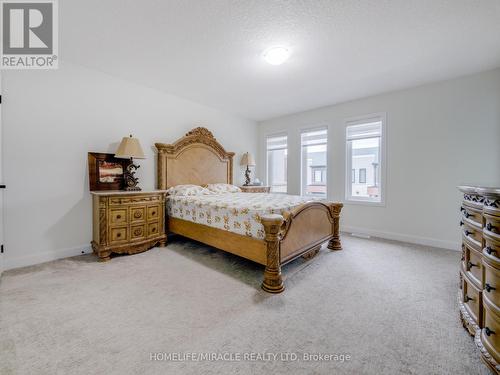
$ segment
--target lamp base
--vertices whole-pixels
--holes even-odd
[[[125,191],[141,191],[141,189],[138,185],[138,178],[134,177],[135,173],[135,172],[140,166],[134,165],[131,158],[131,164],[129,164],[125,171],[123,175],[125,187],[124,188]]]
[[[245,172],[245,182],[243,186],[248,186],[250,183],[251,182],[250,177],[250,170],[248,166],[248,164]]]

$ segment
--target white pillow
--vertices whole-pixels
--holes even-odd
[[[222,183],[218,183],[216,184],[209,184],[207,185],[207,189],[213,192],[218,193],[230,193],[241,192],[240,188],[234,185]]]
[[[175,196],[190,196],[203,195],[214,194],[211,191],[201,186],[197,185],[185,184],[187,185],[179,185],[171,187],[167,190],[167,194]]]

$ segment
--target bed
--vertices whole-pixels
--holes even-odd
[[[262,288],[268,293],[281,293],[284,289],[281,266],[301,256],[307,258],[313,257],[319,250],[322,244],[328,241],[328,249],[335,250],[342,250],[339,234],[339,222],[342,204],[338,203],[312,200],[308,198],[279,194],[226,193],[213,195],[189,197],[167,197],[166,228],[168,232],[178,234],[259,263],[265,266]],[[233,183],[233,152],[227,152],[208,129],[199,126],[172,144],[156,143],[157,155],[157,187],[162,190],[179,185],[191,184],[204,186],[208,184]],[[213,210],[221,210],[218,214]],[[217,224],[215,217],[219,217]]]

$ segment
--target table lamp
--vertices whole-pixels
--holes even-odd
[[[145,156],[143,152],[142,148],[138,139],[131,136],[127,137],[123,137],[121,142],[115,154],[116,158],[130,159],[131,162],[124,173],[125,191],[139,191],[142,189],[138,186],[138,178],[134,177],[136,171],[140,166],[133,164],[133,158],[140,159],[145,159]]]
[[[250,166],[254,166],[256,165],[255,160],[252,154],[251,154],[247,152],[245,153],[244,153],[241,160],[240,165],[245,166],[246,164],[245,178],[245,182],[244,186],[248,186],[250,183],[250,173],[251,173],[249,168]]]

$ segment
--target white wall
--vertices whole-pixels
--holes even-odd
[[[328,193],[330,199],[344,201],[345,162],[344,119],[381,112],[387,113],[387,172],[386,203],[384,207],[349,204],[345,205],[342,216],[342,228],[347,231],[354,231],[389,238],[447,248],[458,249],[460,240],[459,217],[460,195],[455,187],[463,183],[500,186],[500,68],[492,71],[448,81],[376,96],[295,114],[263,122],[259,126],[259,146],[261,179],[265,179],[265,137],[272,133],[288,132],[289,157],[288,170],[288,192],[294,194],[300,193],[300,129],[326,124],[329,128]]]
[[[255,153],[257,142],[257,127],[255,123],[229,114],[151,89],[136,85],[93,70],[62,62],[60,69],[52,71],[6,71],[3,75],[3,106],[2,117],[4,136],[4,177],[8,188],[5,192],[5,265],[7,269],[88,252],[91,239],[91,202],[88,184],[87,151],[114,152],[120,139],[130,133],[139,137],[148,159],[138,161],[141,166],[138,173],[143,190],[155,188],[155,162],[154,142],[173,142],[193,127],[201,125],[207,127],[228,151],[235,151],[235,183],[243,182],[243,171],[238,164],[241,154],[247,151]]]

